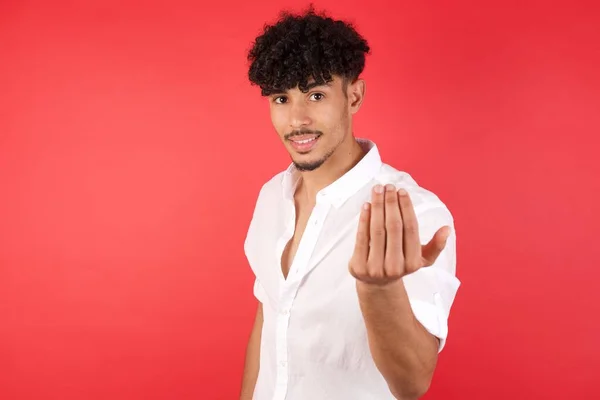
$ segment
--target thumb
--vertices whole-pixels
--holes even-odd
[[[448,226],[444,226],[437,231],[434,235],[432,239],[427,244],[423,246],[422,251],[422,256],[424,260],[425,266],[429,266],[433,264],[436,260],[445,247],[447,242],[448,237],[449,237],[452,229]]]

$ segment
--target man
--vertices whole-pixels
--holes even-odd
[[[300,15],[285,13],[275,25],[267,26],[249,53],[249,78],[269,100],[271,120],[292,160],[290,167],[269,180],[260,191],[245,243],[245,252],[256,278],[254,290],[259,305],[247,348],[241,398],[261,400],[417,399],[428,390],[439,354],[447,338],[447,320],[459,283],[455,275],[455,238],[452,215],[436,195],[421,187],[408,175],[382,162],[376,144],[353,136],[352,116],[359,110],[365,96],[365,82],[360,78],[370,46],[350,25],[309,10]]]

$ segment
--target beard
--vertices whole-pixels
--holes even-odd
[[[320,167],[326,160],[325,158],[311,162],[299,162],[293,161],[293,163],[297,170],[301,172],[313,171]]]
[[[313,171],[322,166],[333,153],[335,149],[332,149],[326,154],[322,157],[316,160],[310,161],[301,161],[303,162],[292,160],[292,161],[297,170],[302,172]]]
[[[297,170],[302,172],[309,171],[313,171],[321,166],[330,157],[333,152],[334,151],[331,151],[323,157],[317,160],[311,161],[301,161],[303,162],[291,160],[293,163]]]
[[[333,154],[336,150],[344,141],[345,137],[342,137],[337,144],[327,151],[327,153],[323,155],[319,158],[315,160],[305,161],[298,161],[293,159],[292,156],[292,161],[296,169],[301,172],[306,172],[313,171],[317,169],[323,165]],[[301,129],[291,132],[284,136],[286,140],[292,137],[297,135],[308,134],[316,134],[319,138],[324,135],[322,131],[316,130]],[[342,122],[348,117],[347,107],[345,107],[344,112],[342,118]],[[344,129],[345,125],[339,125]]]

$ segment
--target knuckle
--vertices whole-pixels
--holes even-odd
[[[388,221],[387,220],[386,227],[387,229],[394,232],[398,232],[402,230],[403,228],[403,224],[401,220],[397,219],[393,219]]]
[[[416,271],[419,267],[419,263],[415,261],[411,261],[413,262],[407,262],[405,266],[405,269],[408,271]]]
[[[413,234],[418,233],[418,228],[416,224],[412,223],[411,224],[407,224],[404,229],[409,233]]]
[[[385,276],[384,272],[380,269],[375,269],[377,270],[372,271],[369,273],[369,277],[374,280],[380,280],[384,278]]]
[[[373,228],[372,232],[371,232],[374,237],[380,238],[384,236],[385,236],[386,231],[384,227],[379,226],[374,228]]]
[[[398,268],[394,268],[387,273],[387,278],[389,278],[391,280],[395,280],[400,278],[401,277],[401,273],[399,269]]]
[[[350,270],[356,272],[361,271],[363,268],[362,263],[358,261],[354,258],[352,258],[349,263],[348,265]]]
[[[383,263],[377,260],[373,260],[368,262],[366,268],[368,272],[369,276],[376,278],[381,277],[382,277],[384,273]]]

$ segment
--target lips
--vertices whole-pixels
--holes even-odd
[[[312,149],[316,144],[319,138],[319,135],[312,134],[308,135],[299,135],[291,137],[289,140],[293,148],[298,151],[302,152],[306,152]]]

